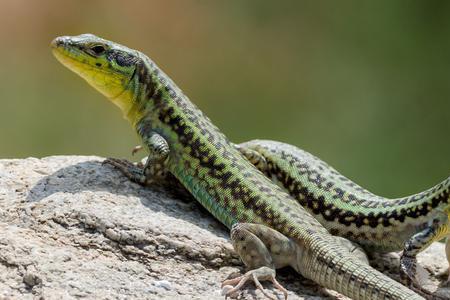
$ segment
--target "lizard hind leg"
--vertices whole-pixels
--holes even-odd
[[[222,292],[226,297],[236,293],[249,280],[253,280],[258,289],[269,299],[274,299],[265,291],[260,282],[264,280],[270,280],[278,290],[282,292],[286,300],[287,298],[287,290],[279,284],[275,277],[276,273],[275,269],[281,267],[286,266],[295,261],[296,257],[296,247],[294,242],[279,232],[263,225],[248,223],[237,223],[232,227],[231,234],[232,245],[241,258],[244,263],[250,270],[245,274],[234,279],[226,280],[221,284],[223,288]]]

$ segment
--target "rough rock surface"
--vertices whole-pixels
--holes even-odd
[[[76,298],[97,299],[224,299],[220,294],[220,282],[233,272],[243,271],[243,267],[229,243],[227,230],[194,202],[173,198],[171,191],[145,188],[130,182],[110,166],[101,166],[102,158],[79,156],[54,156],[41,159],[0,159],[0,299],[72,299]],[[324,290],[308,280],[302,279],[292,269],[278,271],[280,281],[289,291],[289,299],[345,299],[336,293]],[[420,262],[431,273],[435,289],[441,279],[436,275],[447,268],[443,244],[436,243],[420,256]],[[248,285],[244,292],[239,295],[240,299],[262,299],[260,292]],[[271,288],[270,284],[265,284],[265,288]]]

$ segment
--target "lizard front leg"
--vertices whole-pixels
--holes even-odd
[[[158,185],[179,189],[182,189],[181,185],[171,173],[167,170],[165,165],[170,151],[169,147],[165,139],[160,135],[156,133],[150,133],[148,136],[143,138],[144,143],[149,152],[145,165],[143,167],[140,164],[136,165],[129,161],[124,159],[108,158],[102,163],[106,164],[110,164],[119,170],[132,181],[145,186]]]
[[[160,135],[156,133],[152,133],[147,137],[143,138],[144,143],[149,151],[148,157],[141,162],[135,164],[125,159],[108,158],[104,160],[103,164],[109,164],[116,168],[132,181],[144,186],[160,186],[174,193],[179,198],[191,200],[192,196],[186,189],[166,168],[166,164],[170,151],[169,147],[165,139]],[[132,154],[143,149],[143,146],[135,146]]]

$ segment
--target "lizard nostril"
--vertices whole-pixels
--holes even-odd
[[[56,48],[60,46],[64,45],[65,41],[65,37],[63,35],[62,37],[58,37],[53,40],[52,39],[51,46],[51,47]]]

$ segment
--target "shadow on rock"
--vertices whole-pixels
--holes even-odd
[[[142,204],[154,211],[163,213],[175,218],[182,219],[205,229],[211,230],[211,225],[215,223],[215,228],[219,228],[223,235],[225,227],[218,222],[199,204],[191,197],[184,195],[184,198],[180,197],[176,189],[172,190],[158,186],[152,187],[144,187],[129,180],[119,171],[108,165],[103,165],[101,160],[89,160],[79,162],[59,169],[55,172],[39,180],[30,190],[26,198],[27,202],[35,202],[40,201],[51,195],[58,193],[67,193],[76,194],[83,191],[100,192],[107,192],[113,194],[139,198]],[[204,222],[208,218],[211,222]]]

